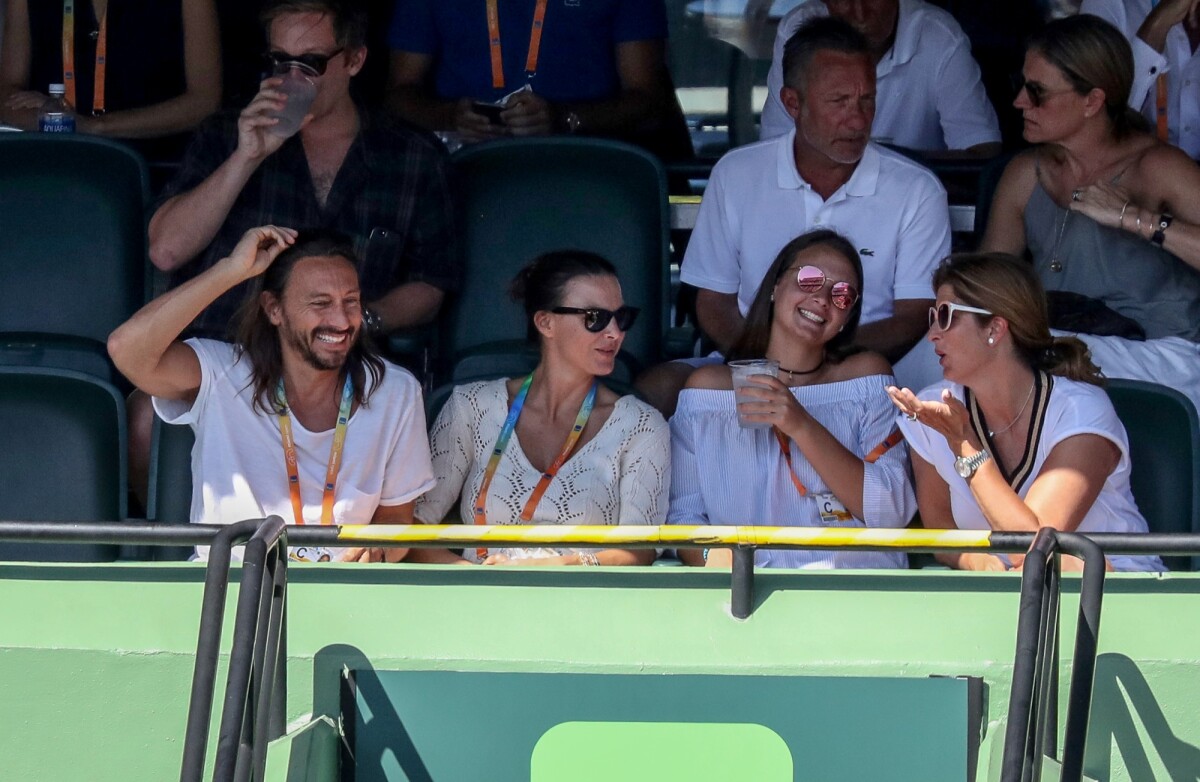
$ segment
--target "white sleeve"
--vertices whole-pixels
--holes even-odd
[[[738,293],[740,285],[740,250],[734,239],[735,232],[729,223],[732,210],[726,208],[724,178],[728,175],[727,168],[719,162],[714,168],[699,209],[695,227],[689,242],[680,271],[681,282],[718,293]]]
[[[417,381],[405,372],[400,379],[406,388],[402,393],[400,418],[396,425],[392,449],[385,468],[379,504],[383,506],[401,505],[415,500],[432,487],[434,483],[422,396]]]
[[[903,216],[897,241],[893,295],[895,300],[934,298],[932,275],[938,264],[950,253],[951,237],[947,194],[944,188],[930,173],[922,171],[919,179],[913,182],[911,196],[902,207],[907,212]]]
[[[621,457],[619,524],[663,525],[666,521],[671,470],[670,436],[666,423],[656,413],[653,428],[634,437]]]
[[[704,504],[696,453],[691,424],[686,413],[681,414],[677,412],[670,420],[671,467],[670,498],[667,523],[678,525],[706,525],[710,523]]]
[[[785,110],[779,95],[784,83],[782,64],[784,47],[788,39],[805,19],[800,15],[803,4],[791,10],[780,20],[773,46],[772,60],[767,77],[767,94],[761,113],[760,140],[764,140],[782,135],[790,131],[794,126],[794,122]]]
[[[962,31],[952,33],[953,45],[941,61],[934,92],[937,110],[946,147],[951,150],[962,150],[978,144],[999,142],[1001,138],[997,116],[983,85],[979,66],[971,55],[969,40]]]
[[[209,340],[193,338],[183,342],[196,354],[201,370],[201,384],[195,400],[190,404],[186,401],[152,396],[152,405],[158,416],[166,423],[176,425],[195,425],[201,416],[211,394],[215,374],[220,370],[220,350],[216,348],[225,344]]]
[[[415,516],[420,522],[432,524],[442,523],[458,502],[473,462],[473,429],[475,425],[461,387],[455,389],[438,415],[430,437],[432,457],[432,467],[435,484],[419,498],[415,507]]]
[[[916,500],[909,474],[909,459],[904,443],[900,442],[890,447],[872,463],[864,463],[863,493],[862,502],[865,526],[898,528],[907,525],[916,511]],[[896,428],[896,411],[881,385],[878,393],[864,401],[859,453],[865,457],[892,435]],[[894,378],[888,377],[884,382],[888,385],[894,384]]]
[[[1130,19],[1124,4],[1121,0],[1083,0],[1080,6],[1080,13],[1088,13],[1109,22],[1120,30],[1130,43],[1133,52],[1134,64],[1134,77],[1129,98],[1129,107],[1141,112],[1151,98],[1157,77],[1169,70],[1169,63],[1165,56],[1138,37],[1137,31],[1144,19]]]

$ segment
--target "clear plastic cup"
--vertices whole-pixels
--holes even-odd
[[[739,393],[741,389],[748,387],[761,387],[760,383],[753,381],[753,375],[767,375],[773,377],[778,377],[779,364],[776,360],[763,358],[727,362],[731,371],[733,388],[735,392],[735,403],[761,401],[756,397]],[[739,426],[743,428],[760,429],[770,428],[771,424],[767,423],[751,423],[746,421],[739,406],[737,413]]]
[[[308,68],[298,63],[281,63],[275,67],[273,75],[283,80],[278,89],[286,95],[286,101],[282,110],[271,115],[280,121],[269,129],[272,134],[286,139],[298,132],[301,123],[308,112],[317,94],[316,74]]]

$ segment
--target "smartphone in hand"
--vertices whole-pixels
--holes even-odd
[[[500,116],[501,112],[507,107],[501,104],[478,101],[472,101],[472,110],[488,118],[490,124],[499,126],[504,124]]]

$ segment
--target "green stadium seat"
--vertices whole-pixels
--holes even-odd
[[[0,367],[0,425],[4,446],[0,451],[0,475],[4,475],[5,487],[0,493],[0,519],[34,521],[114,521],[126,518],[127,476],[125,406],[118,389],[103,380],[79,372],[47,368]],[[118,546],[85,544],[54,545],[19,542],[0,542],[0,561],[114,561],[118,555]]]
[[[509,283],[517,271],[540,253],[561,249],[581,249],[601,254],[617,267],[626,302],[643,310],[636,326],[627,336],[615,378],[628,383],[640,369],[659,360],[669,318],[668,213],[666,174],[660,163],[650,153],[616,141],[576,138],[510,139],[469,146],[453,155],[453,171],[463,239],[464,275],[462,290],[449,301],[442,332],[443,379],[456,382],[507,373],[528,363],[529,349],[523,342],[526,329],[522,309],[505,298]],[[470,360],[471,354],[484,354],[484,359]]]
[[[1132,491],[1139,509],[1148,522],[1150,531],[1157,533],[1200,533],[1200,419],[1193,404],[1180,392],[1154,383],[1127,379],[1109,379],[1107,385],[1107,392],[1126,429],[1130,445]],[[1200,570],[1200,558],[1164,557],[1164,562],[1173,569]]]
[[[105,342],[110,332],[145,303],[147,284],[145,224],[149,193],[146,167],[140,156],[123,145],[93,137],[27,133],[0,135],[0,293],[0,365],[54,367],[86,372],[116,382],[119,378],[107,360]]]
[[[191,455],[195,439],[191,426],[166,424],[155,415],[152,432],[146,516],[150,520],[174,524],[189,523],[192,495]],[[187,560],[193,552],[193,547],[154,547],[153,558],[159,560]]]

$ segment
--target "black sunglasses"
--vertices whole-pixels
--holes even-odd
[[[284,65],[298,65],[313,72],[313,75],[319,76],[324,74],[330,60],[344,51],[344,47],[340,47],[329,54],[318,54],[314,53],[295,55],[280,51],[269,51],[263,57],[272,69]]]
[[[582,308],[561,306],[550,309],[553,314],[578,314],[584,316],[584,326],[589,332],[598,333],[604,330],[615,317],[617,329],[623,332],[630,331],[640,311],[638,307],[624,306],[615,311],[601,308]]]
[[[1018,93],[1023,89],[1026,93],[1032,106],[1036,108],[1041,107],[1048,98],[1052,96],[1077,91],[1072,87],[1055,90],[1049,90],[1043,85],[1035,81],[1023,80],[1018,83],[1017,88]]]

